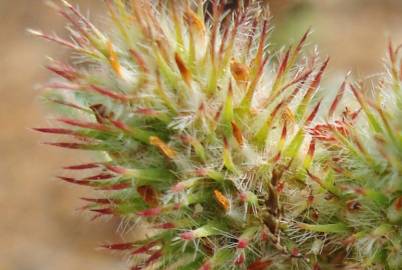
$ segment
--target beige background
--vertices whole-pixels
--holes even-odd
[[[82,155],[75,157],[73,152],[63,151],[38,144],[46,138],[30,131],[29,127],[46,126],[44,111],[37,98],[38,92],[34,88],[35,84],[46,81],[49,75],[42,66],[46,63],[46,54],[55,58],[63,58],[66,52],[59,47],[33,38],[26,34],[25,29],[30,27],[63,34],[64,21],[40,0],[0,0],[0,270],[17,270],[124,269],[125,262],[120,262],[120,257],[95,249],[96,245],[106,240],[119,241],[119,236],[115,232],[119,223],[114,220],[107,222],[90,222],[88,216],[74,210],[82,204],[78,199],[86,190],[58,182],[54,178],[60,171],[59,167],[65,164],[75,164],[75,159],[86,160]],[[312,42],[317,42],[323,54],[331,55],[332,59],[330,72],[353,69],[357,74],[364,75],[381,70],[381,58],[384,54],[387,34],[391,34],[397,40],[401,41],[402,33],[402,0],[327,0],[295,1],[277,0],[272,3],[273,15],[278,24],[274,34],[276,44],[283,40],[296,40],[309,25],[313,26]],[[91,13],[94,17],[102,9],[102,0],[72,0],[86,10],[92,5]]]

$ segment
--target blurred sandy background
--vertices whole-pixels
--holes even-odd
[[[0,0],[0,259],[0,270],[23,270],[112,269],[117,270],[124,269],[124,262],[120,262],[120,258],[96,249],[96,245],[106,240],[119,241],[119,236],[115,232],[118,222],[89,222],[89,217],[74,210],[82,204],[77,198],[86,193],[84,189],[61,183],[54,179],[54,175],[60,172],[60,165],[77,163],[72,153],[38,144],[45,138],[28,130],[29,127],[46,126],[45,112],[37,98],[38,92],[33,89],[35,84],[46,81],[49,75],[43,67],[46,62],[46,54],[55,58],[64,58],[67,52],[59,47],[30,37],[24,30],[29,27],[63,34],[64,21],[51,10],[44,5],[42,0]],[[287,40],[296,41],[310,24],[314,30],[310,43],[317,42],[322,53],[332,56],[331,72],[351,69],[362,76],[381,71],[381,62],[386,46],[386,37],[391,34],[397,42],[402,40],[402,1],[398,0],[271,0],[273,17],[277,23],[274,37],[277,44]],[[102,10],[102,0],[70,0],[86,10],[90,7],[93,18]],[[81,162],[86,159],[80,156]]]

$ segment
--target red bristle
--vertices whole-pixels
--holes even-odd
[[[322,65],[321,65],[320,69],[317,74],[315,78],[312,83],[316,87],[320,83],[322,76],[324,72],[327,67],[330,60],[330,59],[328,56]]]
[[[57,62],[55,62],[54,65],[45,67],[47,68],[47,69],[64,78],[70,81],[72,81],[76,80],[79,76],[78,72],[72,67],[63,63]]]
[[[119,120],[112,120],[111,118],[110,122],[116,127],[126,132],[130,132],[130,128],[123,122]]]
[[[81,198],[81,200],[98,204],[107,204],[116,203],[119,201],[115,199],[103,198]]]
[[[341,85],[335,98],[330,107],[328,114],[328,118],[332,118],[333,115],[338,105],[344,94],[346,87],[346,78]]]
[[[287,66],[289,58],[290,53],[290,49],[288,49],[285,54],[278,69],[277,78],[280,78],[284,73],[287,68]]]
[[[71,42],[60,38],[56,36],[51,36],[51,35],[36,31],[29,31],[34,35],[40,37],[49,41],[50,41],[54,42],[71,49],[79,51],[81,48]]]
[[[127,171],[127,169],[121,166],[114,165],[108,164],[103,165],[109,170],[117,174],[121,174],[122,175],[126,173]]]
[[[80,149],[84,150],[89,149],[89,150],[97,146],[95,145],[85,144],[77,143],[59,142],[53,143],[47,142],[43,143],[47,145],[55,146],[63,148],[74,149]]]
[[[250,85],[250,88],[255,88],[258,83],[258,82],[262,75],[264,70],[264,68],[267,63],[269,59],[269,55],[266,55],[262,62],[257,70],[257,73],[254,79]]]
[[[87,108],[86,110],[85,108],[73,103],[64,101],[62,100],[52,99],[50,99],[48,100],[57,104],[66,106],[72,108],[83,111],[87,112]]]
[[[256,55],[254,60],[257,68],[260,69],[261,66],[263,66],[261,63],[263,57],[264,49],[266,45],[266,39],[268,31],[268,20],[264,20],[263,23],[259,41],[259,43]]]
[[[128,183],[118,183],[107,186],[103,186],[96,189],[99,190],[111,190],[109,191],[116,190],[121,190],[126,189],[132,187],[132,185],[129,181]]]
[[[84,205],[76,209],[76,210],[81,211],[83,211],[93,208],[93,204],[88,204]]]
[[[99,246],[102,248],[114,250],[128,250],[133,248],[134,244],[132,243],[116,243],[114,244],[106,244]]]
[[[312,96],[314,91],[317,89],[321,81],[322,77],[323,74],[329,62],[330,58],[328,57],[321,66],[319,70],[315,76],[308,89],[306,92],[304,99]]]
[[[44,88],[50,88],[56,90],[71,90],[76,91],[81,89],[81,86],[77,84],[61,82],[51,82],[53,83],[48,83],[44,85]]]
[[[145,264],[148,265],[149,265],[160,258],[162,255],[162,254],[161,250],[159,250],[155,252],[146,260]]]
[[[89,163],[85,164],[75,165],[71,166],[63,167],[63,169],[70,170],[81,170],[97,168],[99,167],[99,163]]]
[[[90,211],[94,212],[99,213],[102,215],[114,215],[115,213],[114,209],[110,208],[103,208],[99,209],[91,209]]]
[[[316,139],[320,140],[321,141],[331,142],[335,142],[336,140],[332,133],[334,132],[338,132],[343,135],[346,136],[348,135],[348,132],[344,123],[342,122],[336,122],[333,124],[319,124],[309,129],[309,133]]]
[[[270,260],[258,260],[252,263],[248,266],[247,270],[264,270],[272,264],[272,261]]]
[[[68,125],[75,126],[79,127],[84,128],[92,129],[100,131],[107,131],[110,129],[105,126],[101,124],[89,122],[86,122],[73,119],[63,118],[59,118],[58,121],[64,123]]]
[[[173,223],[167,222],[169,223],[158,224],[154,226],[153,227],[153,228],[158,229],[174,229],[176,227]]]
[[[316,144],[315,143],[315,139],[313,138],[310,143],[307,155],[311,158],[313,157],[315,152],[315,148]]]
[[[290,104],[292,101],[297,95],[306,83],[308,78],[312,72],[312,70],[311,68],[309,72],[307,72],[306,76],[301,79],[300,82],[295,88],[290,95],[286,98],[285,102],[286,104]],[[270,99],[266,100],[264,104],[265,106],[269,104],[268,102],[269,100]]]
[[[295,49],[296,56],[302,49],[304,44],[307,39],[307,38],[311,32],[311,27],[309,27],[307,31],[304,34],[300,40],[298,44]]]
[[[61,128],[33,128],[33,130],[44,133],[56,134],[67,135],[80,135],[77,131]]]
[[[87,180],[78,180],[74,178],[68,177],[58,176],[56,177],[64,181],[75,184],[88,186],[92,186],[92,185],[91,181]]]
[[[86,177],[85,180],[104,180],[109,179],[115,177],[115,175],[106,173],[100,173],[102,174],[93,175],[95,176]]]
[[[307,69],[307,70],[301,73],[297,76],[291,81],[285,85],[281,88],[280,92],[282,92],[288,88],[289,87],[300,82],[303,85],[307,79],[311,74],[313,70],[311,69]],[[292,93],[289,97],[289,98],[293,98],[297,93]]]
[[[140,114],[147,116],[156,116],[160,113],[159,112],[153,109],[149,108],[139,108],[134,111],[134,112]]]
[[[66,1],[62,2],[67,6],[67,8],[71,10],[75,16],[77,16],[82,23],[94,33],[97,33],[97,30],[93,24],[84,16],[79,12],[79,10],[72,5],[70,4]]]
[[[162,208],[160,207],[154,207],[156,208],[152,208],[137,212],[136,214],[139,216],[144,217],[151,217],[159,215],[162,211]]]
[[[136,63],[144,73],[148,73],[149,71],[147,66],[145,62],[140,53],[136,52],[134,49],[130,49],[129,51],[131,56],[134,60]]]
[[[91,85],[91,89],[100,94],[115,100],[122,102],[127,102],[131,99],[126,95],[111,91],[111,90],[101,87],[93,85]]]
[[[323,185],[322,180],[318,177],[314,175],[308,170],[306,170],[306,171],[308,175],[312,180],[320,185]]]
[[[307,118],[305,124],[307,126],[313,121],[316,116],[321,104],[322,100],[320,100],[314,108],[310,114]]]
[[[63,10],[58,10],[59,14],[60,14],[69,21],[78,32],[83,36],[88,39],[90,35],[86,28],[82,23],[81,24],[82,20],[80,20],[81,15],[78,16],[79,12],[74,12],[73,9],[69,8],[73,13],[79,17],[77,18],[71,16],[70,14]],[[68,6],[71,6],[69,3]],[[67,3],[66,0],[65,3]]]
[[[154,241],[149,243],[148,243],[138,248],[131,253],[133,255],[142,254],[147,253],[150,249],[156,245],[156,242]]]
[[[101,165],[106,169],[109,171],[110,171],[116,174],[122,175],[126,173],[127,171],[127,169],[123,167],[117,165],[113,165],[108,163],[98,163]]]

